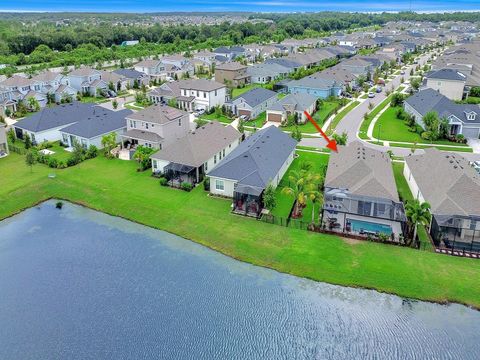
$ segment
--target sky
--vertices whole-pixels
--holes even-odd
[[[474,10],[480,10],[480,0],[437,1],[433,0],[402,0],[365,1],[353,0],[268,0],[79,0],[75,1],[57,0],[18,0],[14,1],[0,0],[0,11],[77,11],[112,12],[195,11],[238,11],[273,12],[316,11],[330,10],[335,11],[357,11],[362,12],[395,11],[409,10],[411,2],[413,11],[431,12],[435,11]]]

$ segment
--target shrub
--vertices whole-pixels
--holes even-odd
[[[163,186],[168,186],[168,181],[165,177],[161,177],[159,180],[160,185]]]
[[[432,140],[432,133],[429,131],[425,131],[421,133],[421,135],[422,139],[427,140]]]
[[[207,179],[206,177],[203,183],[203,186],[205,191],[209,191],[210,189],[210,178],[207,177]]]
[[[181,185],[181,189],[185,191],[189,192],[193,189],[193,185],[191,183],[187,182],[182,182]]]
[[[463,134],[457,134],[455,138],[458,143],[466,143],[467,141],[467,140],[464,136]]]
[[[396,118],[400,120],[405,120],[405,113],[403,109],[402,108],[398,108],[400,109],[397,109],[396,114]]]
[[[90,145],[85,155],[87,159],[95,158],[98,154],[98,148],[94,145]]]
[[[68,168],[69,167],[77,165],[78,163],[77,159],[73,158],[75,157],[71,157],[67,160],[66,164]]]
[[[58,162],[56,158],[50,157],[49,156],[48,162],[48,166],[51,168],[57,168],[58,166]]]
[[[62,209],[63,205],[63,202],[62,201],[58,201],[56,204],[56,208],[58,209]]]

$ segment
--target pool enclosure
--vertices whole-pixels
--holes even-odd
[[[406,231],[406,218],[402,202],[395,202],[389,199],[377,198],[352,194],[347,191],[349,190],[325,187],[324,200],[322,218],[322,224],[325,229],[332,231],[360,236],[371,237],[388,237],[393,241],[399,241]]]
[[[197,168],[192,166],[186,165],[171,162],[164,167],[164,174],[170,185],[174,187],[179,187],[183,182],[187,182],[193,185],[197,184],[203,180],[203,173],[202,168]]]
[[[263,208],[263,193],[264,189],[254,186],[239,184],[238,183],[235,187],[233,199],[232,210],[234,213],[249,216],[255,217],[259,217]]]
[[[430,232],[435,245],[440,248],[444,247],[456,250],[480,253],[480,217],[470,216],[472,217],[462,216],[435,215],[435,213],[432,218],[431,230]]]

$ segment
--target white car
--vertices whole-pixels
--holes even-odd
[[[368,98],[374,98],[375,97],[375,93],[371,92],[368,93]]]

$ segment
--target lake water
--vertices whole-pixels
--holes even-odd
[[[480,312],[458,305],[441,305],[409,300],[368,290],[345,288],[302,279],[236,261],[182,238],[67,203],[60,211],[52,200],[0,223],[0,359],[367,359],[478,359],[480,355]]]

